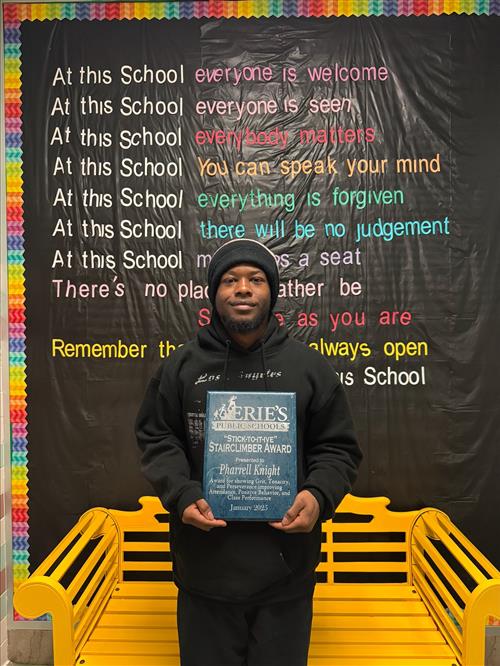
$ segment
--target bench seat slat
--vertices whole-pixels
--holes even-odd
[[[392,629],[382,630],[377,630],[353,629],[347,630],[344,628],[337,627],[333,620],[331,626],[323,629],[318,628],[314,628],[311,639],[311,643],[318,644],[326,643],[330,645],[335,643],[360,645],[363,644],[371,645],[378,644],[408,645],[412,644],[433,645],[446,645],[445,640],[436,629],[425,631],[415,632],[411,630],[400,630],[395,633]]]
[[[335,625],[338,629],[367,631],[376,630],[403,631],[407,630],[416,631],[427,631],[435,629],[435,624],[429,616],[363,616],[359,617],[351,616],[335,616]],[[98,627],[108,628],[113,627],[131,628],[136,627],[176,627],[176,616],[175,605],[170,612],[159,614],[104,613],[99,622]],[[313,629],[332,629],[332,618],[326,614],[313,617]]]
[[[154,583],[146,582],[121,582],[117,584],[116,588],[113,592],[112,596],[117,599],[126,598],[143,598],[156,599],[160,598],[167,599],[177,599],[177,588],[173,582],[167,581],[160,584],[158,582]]]
[[[163,613],[171,611],[176,608],[176,601],[174,598],[156,599],[141,598],[119,599],[112,597],[109,601],[107,607],[107,611],[113,613],[143,613],[148,614]]]
[[[406,584],[345,584],[339,583],[334,585],[328,584],[317,584],[315,590],[315,599],[345,599],[349,600],[360,599],[375,599],[382,600],[387,599],[408,600],[413,601],[420,599],[414,586]],[[177,589],[172,582],[157,583],[139,582],[127,582],[119,583],[113,593],[113,598],[147,598],[151,599],[164,598],[177,598]]]
[[[427,616],[428,612],[423,602],[418,599],[400,601],[396,600],[348,599],[340,599],[333,597],[315,599],[314,608],[315,613],[334,615],[370,615]],[[118,598],[112,596],[107,606],[107,612],[116,613],[165,613],[175,609],[175,597],[169,598],[126,597]]]
[[[327,655],[336,658],[347,656],[351,657],[378,656],[398,657],[402,658],[409,657],[417,658],[430,657],[450,657],[454,655],[447,645],[419,644],[362,644],[340,643],[319,643],[311,642],[309,653],[313,656]],[[92,639],[87,642],[82,657],[86,654],[117,655],[170,655],[178,654],[177,639],[157,641],[120,641],[96,640]]]
[[[339,629],[350,630],[361,630],[365,631],[380,630],[388,630],[392,631],[409,630],[415,631],[430,630],[435,630],[435,624],[430,616],[341,616],[337,616],[333,619],[328,614],[323,615],[319,615],[313,618],[313,629],[329,629],[333,626]]]
[[[83,652],[80,658],[85,660],[84,666],[179,666],[179,655],[173,654],[168,656],[164,655],[142,655],[139,662],[136,656],[131,656],[127,659],[123,655],[97,654],[92,654]],[[322,666],[328,666],[325,662]]]
[[[445,644],[444,639],[437,630],[431,630],[416,632],[409,630],[397,632],[396,636],[392,630],[370,631],[358,629],[347,630],[332,626],[323,629],[314,628],[311,643],[325,643],[382,644]],[[93,631],[92,639],[99,641],[145,642],[154,641],[168,641],[177,640],[177,629],[174,622],[169,626],[152,627],[139,625],[134,627],[103,627],[99,626]]]
[[[422,601],[406,601],[402,602],[369,600],[325,600],[317,599],[314,604],[314,612],[320,614],[327,614],[332,616],[345,615],[384,615],[428,616],[428,611]]]
[[[457,660],[450,657],[424,657],[424,659],[407,657],[404,658],[400,657],[348,657],[344,655],[339,661],[332,661],[332,658],[328,656],[322,656],[308,657],[307,666],[458,666]],[[149,664],[144,664],[144,666],[149,666]],[[108,666],[114,666],[113,663]],[[94,666],[94,664],[89,665]]]
[[[118,641],[126,643],[131,641],[139,643],[146,642],[177,641],[177,629],[175,625],[168,627],[163,626],[154,628],[139,625],[135,627],[120,627],[102,628],[99,626],[95,629],[92,635],[92,640],[109,642]]]
[[[321,656],[309,657],[308,666],[422,666],[422,660],[409,658],[403,659],[386,657],[380,658],[372,657],[364,658],[356,657],[352,658],[344,656],[339,662],[333,661],[327,656],[322,657]],[[137,659],[133,657],[129,660],[125,661],[122,655],[118,656],[106,655],[88,655],[86,654],[81,656],[85,658],[85,666],[139,666]],[[150,655],[141,657],[140,666],[179,666],[179,659],[177,655],[167,656],[152,656]],[[432,662],[432,666],[457,666],[456,659],[448,658],[433,658]]]
[[[145,628],[152,627],[176,627],[176,610],[174,604],[170,612],[156,614],[132,613],[111,613],[107,611],[102,615],[97,626],[99,628],[121,627],[128,628],[141,627]]]
[[[367,657],[374,656],[378,657],[401,658],[405,658],[454,657],[454,654],[446,644],[440,645],[406,644],[401,645],[397,644],[386,644],[382,645],[374,644],[355,644],[327,643],[323,644],[311,643],[309,653],[311,657],[323,655],[333,658],[354,657]]]
[[[427,616],[363,616],[359,617],[353,616],[335,616],[334,624],[330,615],[319,615],[313,619],[313,629],[331,629],[333,624],[337,629],[368,631],[376,630],[403,631],[408,630],[416,632],[434,630],[435,626],[433,620]],[[98,627],[106,628],[117,627],[129,628],[140,627],[146,628],[151,627],[176,627],[176,614],[174,605],[170,613],[156,614],[104,613],[99,622]]]
[[[162,641],[146,642],[120,641],[116,642],[104,641],[100,641],[91,639],[86,643],[85,648],[81,653],[82,659],[87,654],[108,655],[112,656],[117,655],[127,655],[136,657],[136,664],[141,664],[140,656],[145,655],[179,655],[177,639],[169,641],[164,640]]]
[[[320,614],[339,615],[388,615],[427,616],[428,612],[423,602],[417,600],[400,602],[371,600],[352,600],[319,599],[315,601],[315,612]],[[106,610],[112,613],[165,613],[175,609],[175,599],[122,598],[118,599],[111,597]]]

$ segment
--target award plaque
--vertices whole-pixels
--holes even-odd
[[[296,417],[295,393],[247,392],[209,392],[207,396],[204,469],[204,494],[216,518],[227,520],[267,521],[280,520],[294,500],[297,490]]]

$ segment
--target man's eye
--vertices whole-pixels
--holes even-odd
[[[264,282],[264,279],[261,277],[254,277],[253,280],[254,282],[258,282],[260,283]]]

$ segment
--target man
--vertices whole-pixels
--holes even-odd
[[[143,452],[142,467],[171,516],[170,523],[175,582],[179,588],[178,625],[182,666],[306,666],[309,645],[316,566],[320,559],[321,521],[331,518],[343,495],[351,489],[361,457],[344,392],[337,374],[321,355],[289,337],[272,314],[278,293],[279,275],[274,255],[259,242],[241,238],[227,243],[214,252],[208,271],[208,294],[214,309],[210,325],[200,330],[197,337],[170,356],[152,379],[137,420],[137,438]],[[281,521],[271,523],[253,522],[226,522],[215,517],[202,492],[204,442],[203,430],[207,390],[292,392],[296,393],[298,494]]]

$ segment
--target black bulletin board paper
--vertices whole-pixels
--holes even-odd
[[[397,509],[436,505],[450,513],[477,545],[499,564],[500,548],[491,524],[500,503],[497,475],[499,453],[498,364],[500,229],[500,88],[500,21],[495,17],[449,17],[215,20],[46,21],[22,22],[22,98],[28,391],[30,566],[32,571],[83,511],[94,505],[135,508],[138,496],[152,492],[140,473],[132,426],[147,380],[162,359],[209,321],[209,304],[204,295],[206,258],[231,234],[263,239],[279,259],[284,287],[276,311],[291,333],[331,359],[347,388],[365,456],[355,492],[362,495],[388,495]]]

